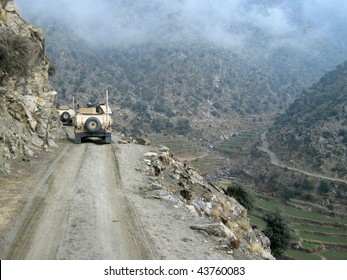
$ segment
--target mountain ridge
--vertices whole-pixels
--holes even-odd
[[[272,149],[281,156],[284,161],[293,163],[299,166],[308,168],[313,171],[320,172],[327,175],[347,178],[346,162],[347,154],[347,132],[346,128],[347,124],[347,82],[346,78],[347,68],[347,62],[346,62],[325,75],[290,106],[287,112],[276,120],[274,125],[269,132],[269,141]]]

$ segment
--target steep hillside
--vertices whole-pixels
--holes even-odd
[[[37,151],[45,149],[54,144],[52,139],[53,137],[52,133],[59,124],[52,110],[53,103],[56,93],[51,87],[48,81],[48,75],[53,69],[45,55],[44,47],[45,49],[43,31],[34,27],[22,19],[12,1],[2,0],[0,4],[0,77],[0,155],[0,170],[6,173],[11,171],[7,160],[21,156],[28,158],[33,157]]]
[[[347,77],[347,61],[342,65],[338,66],[336,70],[332,71],[327,74],[317,83],[308,90],[304,92],[303,97],[295,101],[284,115],[277,119],[274,125],[269,132],[269,140],[272,150],[280,157],[283,162],[289,162],[294,166],[303,168],[323,174],[343,178],[347,178]]]
[[[97,51],[75,41],[67,34],[61,31],[51,35],[47,50],[58,69],[52,81],[58,92],[58,100],[62,103],[71,102],[72,96],[80,102],[93,102],[101,99],[104,89],[108,89],[111,94],[111,101],[118,113],[118,122],[122,131],[135,134],[173,130],[177,133],[188,134],[177,129],[177,122],[182,119],[188,120],[195,135],[213,141],[232,131],[256,125],[260,117],[276,113],[286,108],[298,93],[314,79],[323,68],[327,67],[326,62],[321,61],[321,68],[314,68],[310,61],[303,64],[305,54],[298,54],[289,49],[282,49],[282,53],[274,53],[268,58],[240,53],[210,45],[192,44],[183,44],[179,46],[175,44],[163,45],[149,44],[137,46],[111,48]],[[292,57],[291,63],[284,61],[285,57]]]
[[[60,7],[64,18],[38,14],[27,4],[22,3],[30,19],[43,28],[47,34],[47,52],[56,66],[57,72],[51,80],[58,92],[59,103],[70,103],[73,96],[79,103],[92,102],[102,99],[104,90],[109,90],[117,117],[118,130],[135,135],[151,132],[170,132],[186,134],[213,142],[233,131],[261,126],[268,117],[285,109],[303,89],[340,61],[343,50],[331,38],[319,37],[302,14],[297,11],[297,3],[285,1],[265,1],[262,5],[246,0],[242,6],[245,13],[252,18],[256,12],[260,15],[254,22],[244,19],[229,23],[230,17],[220,17],[213,25],[200,15],[196,17],[183,10],[188,1],[150,1],[145,3],[141,1],[106,1],[109,12],[102,9],[103,5],[95,5],[95,13],[90,14],[91,19],[87,21],[77,12],[78,19],[85,24],[77,23],[77,19],[70,18],[76,6]],[[272,13],[282,13],[284,9],[290,12],[284,30],[278,30],[271,25],[264,25]],[[95,16],[101,26],[94,25]],[[204,8],[195,3],[198,10]]]

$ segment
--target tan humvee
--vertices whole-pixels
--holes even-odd
[[[105,104],[101,104],[91,107],[84,107],[78,108],[74,120],[75,143],[81,143],[82,138],[91,137],[96,137],[101,138],[107,143],[111,143],[111,136],[113,120],[112,112],[109,106]]]
[[[72,121],[75,115],[75,111],[72,109],[67,105],[62,105],[58,107],[58,111],[60,116],[60,121],[65,125],[72,125]]]

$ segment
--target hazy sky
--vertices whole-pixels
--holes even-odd
[[[154,42],[160,40],[185,40],[189,38],[196,38],[224,46],[241,46],[259,34],[264,38],[271,39],[272,46],[290,45],[299,45],[303,43],[303,38],[331,36],[329,38],[346,38],[347,1],[343,0],[188,0],[64,0],[14,0],[20,9],[23,16],[29,20],[38,15],[45,15],[48,19],[61,21],[67,24],[82,37],[91,42],[125,43],[133,43]],[[265,7],[263,3],[273,3]]]

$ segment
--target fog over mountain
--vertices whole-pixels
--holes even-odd
[[[262,1],[248,0],[220,0],[216,1],[204,0],[172,0],[130,1],[118,0],[114,1],[106,0],[95,1],[89,0],[58,0],[54,1],[36,0],[31,1],[15,0],[25,18],[43,17],[66,24],[80,36],[89,42],[101,46],[119,44],[139,44],[151,42],[163,42],[172,41],[179,42],[188,40],[200,40],[223,47],[244,47],[251,43],[255,37],[262,36],[267,42],[264,47],[293,46],[298,48],[305,47],[313,47],[317,40],[339,40],[338,45],[343,45],[343,50],[346,50],[346,39],[345,20],[347,16],[347,2],[336,0],[307,0],[303,1],[295,0],[266,0]],[[265,42],[257,42],[260,46]]]
[[[345,61],[347,56],[347,33],[346,29],[347,3],[336,0],[221,0],[217,1],[203,0],[102,0],[98,1],[84,0],[29,1],[15,0],[23,17],[46,32],[46,53],[58,70],[52,78],[53,86],[58,91],[58,102],[70,102],[73,96],[82,102],[98,100],[105,88],[110,90],[113,103],[124,117],[122,127],[137,126],[136,132],[163,131],[173,126],[182,117],[195,124],[194,130],[200,132],[207,122],[211,122],[207,131],[201,133],[207,138],[216,139],[236,127],[254,126],[253,117],[281,112],[308,87],[326,73]],[[229,122],[226,126],[223,119]]]

